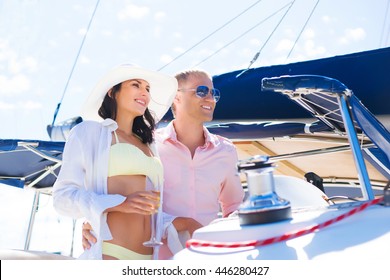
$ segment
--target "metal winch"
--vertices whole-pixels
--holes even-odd
[[[275,168],[268,156],[256,156],[245,160],[239,161],[237,165],[238,172],[244,172],[246,176],[249,194],[248,198],[242,203],[238,211],[239,220],[241,225],[248,225],[270,223],[292,218],[291,217],[291,207],[289,201],[278,196],[275,191],[275,186],[273,172]]]

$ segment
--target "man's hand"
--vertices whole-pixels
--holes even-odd
[[[184,217],[177,217],[172,222],[178,232],[183,231],[188,231],[191,237],[192,237],[194,231],[204,226],[197,221],[192,218]]]
[[[97,240],[95,236],[91,233],[92,228],[90,224],[88,222],[84,222],[82,226],[82,245],[84,250],[88,249],[91,247],[91,243],[93,244],[97,242]]]

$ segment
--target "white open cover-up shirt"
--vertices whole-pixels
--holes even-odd
[[[59,213],[76,219],[84,217],[89,221],[93,229],[93,233],[96,237],[97,241],[90,249],[85,251],[80,257],[82,259],[102,259],[102,240],[111,240],[112,236],[107,223],[107,213],[103,212],[107,209],[118,205],[125,201],[126,197],[119,194],[108,194],[107,189],[108,164],[109,154],[112,138],[112,132],[118,128],[117,123],[109,118],[100,123],[93,121],[84,121],[73,128],[66,143],[63,154],[63,160],[61,169],[56,182],[53,188],[53,199],[54,207]],[[157,238],[161,239],[165,232],[176,232],[172,224],[174,217],[161,212],[161,206],[163,202],[163,198],[161,197],[158,221],[157,224]],[[176,247],[176,238],[168,238],[172,243],[172,250]],[[153,153],[158,156],[155,146],[151,145]],[[154,258],[156,259],[158,255],[158,250],[154,250]],[[131,232],[129,232],[129,238],[131,238]],[[160,193],[163,194],[162,188]]]

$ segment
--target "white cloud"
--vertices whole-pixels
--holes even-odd
[[[13,104],[2,102],[0,100],[0,110],[10,110],[15,109],[15,105]]]
[[[310,28],[307,28],[303,33],[303,38],[306,39],[311,39],[315,37],[316,35],[314,29]]]
[[[154,31],[153,34],[154,32],[154,37],[157,38],[161,38],[163,30],[162,32],[162,30],[161,26],[157,25],[154,27]]]
[[[141,19],[148,15],[150,11],[149,7],[143,6],[138,6],[130,4],[131,5],[126,6],[126,8],[118,13],[118,18],[119,20],[136,19],[136,20]]]
[[[173,50],[174,52],[182,54],[180,53],[183,53],[185,51],[184,48],[180,47],[175,47]]]
[[[12,95],[29,90],[31,86],[31,80],[22,72],[36,72],[38,68],[38,64],[35,58],[28,56],[20,58],[16,52],[10,48],[7,41],[0,41],[0,60],[1,68],[6,74],[8,71],[8,75],[0,75],[0,95]]]
[[[10,78],[9,78],[5,76],[0,76],[0,95],[11,95],[19,93],[25,91],[29,90],[31,85],[30,81],[26,76],[21,74],[17,74]]]
[[[215,52],[212,49],[205,47],[195,52],[194,57],[195,57],[200,60],[200,59],[207,58]]]
[[[288,60],[285,59],[287,58],[282,58],[284,59],[279,62],[281,63],[290,63],[303,61],[308,60],[308,57],[303,53],[295,52],[297,53],[292,52],[292,53]]]
[[[11,73],[19,73],[21,72],[22,64],[20,61],[16,61],[15,59],[11,58],[10,60],[9,58],[8,64],[8,68]]]
[[[322,55],[325,54],[326,50],[324,47],[320,46],[316,46],[314,41],[312,40],[306,40],[304,43],[304,51],[308,57],[317,57]]]
[[[259,39],[253,38],[249,40],[250,45],[257,46],[261,46],[261,41]]]
[[[331,22],[331,17],[326,15],[325,15],[321,17],[321,19],[324,23],[328,23]]]
[[[296,31],[290,28],[287,28],[283,30],[283,32],[285,35],[285,37],[294,38],[296,35]]]
[[[41,109],[43,107],[41,102],[31,101],[31,100],[20,104],[20,106],[22,109],[29,110],[34,110]]]
[[[270,64],[281,64],[307,60],[310,59],[323,56],[326,52],[326,48],[317,44],[315,40],[310,39],[302,40],[298,41],[287,60],[287,54],[290,53],[292,47],[294,43],[292,40],[286,39],[282,39],[277,45],[275,49],[275,53],[279,55],[271,59],[274,61]],[[309,32],[307,37],[314,37],[313,32]]]
[[[104,29],[102,31],[101,29],[101,34],[104,36],[109,37],[113,36],[113,34],[112,30]]]
[[[158,11],[160,12],[156,12],[154,15],[154,18],[155,20],[160,22],[166,18],[166,13],[161,11]]]
[[[29,111],[40,110],[43,108],[43,104],[39,102],[28,100],[29,101],[14,103],[16,104],[11,103],[3,102],[0,101],[0,110],[13,110],[18,109],[18,110],[22,109],[23,111],[23,113],[29,113]]]
[[[83,55],[81,55],[80,59],[80,63],[85,64],[89,64],[91,62],[89,58],[87,56]]]
[[[28,57],[26,57],[23,61],[25,68],[27,68],[29,71],[34,72],[38,70],[38,64],[35,58],[34,58],[30,56]]]
[[[51,47],[58,47],[58,45],[59,45],[57,41],[53,40],[48,40],[48,45]]]
[[[240,57],[244,57],[249,58],[252,56],[253,56],[257,53],[256,52],[254,49],[245,47],[246,48],[241,48],[237,50],[237,52]]]
[[[356,42],[364,40],[366,36],[366,33],[364,29],[362,28],[349,29],[351,28],[344,30],[344,36],[339,38],[339,43],[342,44],[348,44],[351,42]]]
[[[172,61],[174,59],[169,55],[165,54],[160,56],[160,61],[164,63],[168,63]]]
[[[362,28],[356,28],[354,29],[347,29],[345,32],[346,36],[354,41],[358,41],[362,40],[366,37],[366,33],[364,29]]]
[[[172,34],[174,38],[182,38],[182,33],[178,32],[175,32]]]
[[[73,7],[73,9],[76,11],[83,11],[83,6],[77,3],[78,4],[74,4]]]
[[[230,48],[226,47],[226,43],[224,42],[219,41],[215,43],[216,48],[213,52],[213,53],[215,52],[225,54],[229,54],[230,52]]]
[[[80,35],[84,36],[86,34],[87,30],[86,28],[81,28],[81,30],[80,28],[78,32],[79,34]]]
[[[334,18],[328,15],[325,15],[321,17],[322,22],[326,24],[330,24],[338,21]]]
[[[288,51],[292,48],[293,44],[293,41],[292,41],[288,39],[282,39],[277,45],[275,49],[277,53],[278,52],[283,52]]]

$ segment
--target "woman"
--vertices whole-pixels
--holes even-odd
[[[158,252],[152,248],[143,246],[143,242],[149,240],[151,235],[150,216],[160,208],[162,201],[158,192],[151,191],[152,187],[162,187],[163,169],[154,146],[153,133],[155,121],[162,117],[168,109],[176,93],[177,83],[175,78],[129,65],[122,65],[113,69],[103,77],[92,92],[87,101],[83,118],[102,121],[84,121],[73,128],[64,149],[62,166],[53,190],[54,207],[60,213],[75,218],[86,217],[94,229],[98,242],[83,254],[80,258],[99,259],[152,259],[152,253],[157,257]],[[162,216],[158,216],[157,238],[160,239],[162,234]]]

